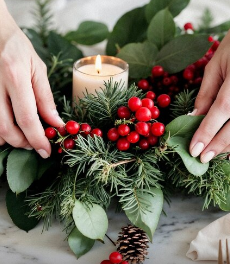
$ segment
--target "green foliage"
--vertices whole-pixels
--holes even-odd
[[[213,16],[209,8],[206,8],[203,13],[202,18],[201,16],[201,21],[199,26],[199,30],[206,29],[210,28],[213,21]]]
[[[191,1],[187,0],[160,0],[162,1],[155,0],[151,0],[147,5],[145,9],[145,13],[147,21],[150,22],[153,17],[160,11],[163,9],[168,8],[171,13],[172,13],[173,17],[177,16],[188,4]]]
[[[103,241],[103,239],[107,230],[108,226],[108,221],[107,216],[103,208],[96,204],[93,204],[89,206],[83,205],[80,201],[76,200],[75,205],[73,209],[73,218],[75,222],[76,226],[80,233],[81,233],[85,236],[91,239],[95,239]]]
[[[113,29],[108,38],[108,42],[106,48],[106,53],[109,55],[116,55],[119,50],[124,46],[129,43],[135,42],[134,43],[143,41],[146,37],[146,31],[148,26],[147,22],[145,18],[145,6],[143,7],[137,8],[130,11],[123,15],[117,22]]]
[[[154,16],[149,25],[147,32],[147,36],[148,40],[157,46],[159,50],[167,43],[174,38],[175,32],[175,23],[171,14],[168,10],[167,8],[160,11]]]
[[[11,150],[11,147],[7,146],[5,147],[1,147],[0,154],[0,175],[1,177],[5,170],[6,160],[6,159],[9,154]]]
[[[105,24],[99,22],[91,21],[85,21],[81,23],[76,31],[71,31],[66,34],[65,38],[70,41],[73,41],[79,44],[86,45],[92,45],[100,42],[106,39],[109,33],[108,28]]]
[[[206,52],[211,46],[211,44],[208,40],[208,35],[197,35],[182,35],[176,37],[165,45],[160,51],[157,56],[156,61],[156,65],[161,65],[164,69],[170,73],[175,73],[180,71],[184,69],[188,65],[193,63],[203,56]]]
[[[162,211],[164,198],[161,189],[155,188],[151,188],[149,191],[145,190],[137,189],[133,189],[132,192],[127,192],[127,196],[131,195],[134,199],[127,203],[124,198],[119,201],[122,203],[124,203],[123,208],[127,216],[132,223],[146,232],[150,240],[151,241],[159,220]]]
[[[14,149],[9,155],[7,161],[7,179],[11,190],[17,194],[22,192],[26,190],[33,182],[36,178],[37,177],[38,163],[37,155],[35,151],[30,151],[22,149]]]
[[[89,238],[82,235],[76,227],[75,227],[72,231],[68,237],[68,242],[71,249],[77,257],[78,258],[87,253],[93,246],[95,242],[95,240]]]
[[[27,232],[32,229],[37,225],[39,221],[36,218],[32,217],[28,217],[28,213],[30,212],[30,207],[25,203],[25,199],[26,197],[25,192],[18,195],[17,195],[10,190],[9,189],[6,195],[6,204],[8,212],[12,220],[16,226],[23,230]]]
[[[144,78],[148,77],[151,71],[151,69],[155,61],[156,56],[158,52],[158,50],[156,46],[152,43],[148,42],[143,42],[145,43],[132,43],[128,44],[121,49],[117,56],[122,59],[128,62],[129,63],[130,77],[133,78]]]

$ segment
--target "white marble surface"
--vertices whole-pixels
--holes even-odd
[[[85,256],[77,260],[69,248],[68,244],[65,240],[65,233],[62,232],[62,226],[55,222],[48,232],[41,234],[42,230],[42,223],[28,233],[22,231],[15,227],[7,213],[4,198],[5,192],[5,188],[0,188],[0,264],[7,264],[98,264],[104,259],[108,257],[109,253],[115,249],[111,242],[106,239],[104,245],[97,242],[92,250]],[[199,198],[183,198],[179,196],[173,198],[170,207],[165,203],[165,210],[167,216],[162,215],[159,224],[149,251],[149,259],[145,261],[145,264],[186,264],[193,263],[191,260],[187,259],[185,255],[189,247],[189,243],[193,240],[199,230],[225,213],[213,208],[202,212],[202,200]],[[111,29],[117,19],[125,12],[135,7],[141,6],[149,1],[147,0],[58,0],[53,0],[54,22],[55,26],[62,31],[76,28],[79,23],[84,20],[93,20],[104,21]],[[186,22],[191,21],[196,25],[205,7],[209,7],[212,11],[215,17],[215,24],[225,21],[230,18],[230,0],[192,0],[188,8],[177,18],[177,22],[182,25]],[[33,24],[32,18],[29,11],[35,2],[31,0],[5,0],[8,6],[10,11],[19,25],[24,26],[29,26]],[[128,221],[123,214],[111,214],[110,219],[108,235],[115,241],[120,228]],[[90,48],[85,48],[85,54],[103,53],[104,43]],[[202,264],[215,263],[211,261],[203,261]]]
[[[61,225],[55,222],[49,230],[42,233],[42,223],[32,230],[27,233],[15,227],[8,215],[5,204],[5,192],[6,188],[0,188],[0,263],[3,264],[68,264],[98,264],[110,254],[115,248],[107,238],[105,238],[105,245],[97,242],[89,253],[77,260],[69,248]],[[202,199],[198,198],[188,198],[177,196],[172,199],[171,205],[165,204],[164,207],[167,216],[162,214],[149,251],[149,259],[145,261],[145,264],[190,264],[194,262],[189,260],[185,255],[189,247],[189,243],[196,237],[198,231],[205,226],[225,214],[225,213],[213,208],[202,212]],[[123,213],[113,213],[112,210],[109,214],[109,229],[107,233],[112,240],[116,240],[121,227],[128,223],[127,219]],[[202,261],[203,264],[216,263],[212,261]]]

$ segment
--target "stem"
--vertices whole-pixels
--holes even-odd
[[[125,164],[136,161],[136,158],[133,158],[133,159],[121,161],[113,164],[111,166],[112,168],[120,165]]]
[[[114,246],[116,246],[116,243],[106,234],[104,235],[111,241]]]

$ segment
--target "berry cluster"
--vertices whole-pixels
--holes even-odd
[[[71,120],[65,124],[65,126],[57,128],[51,127],[46,128],[45,131],[45,135],[49,140],[53,140],[55,142],[61,142],[60,146],[58,149],[58,153],[62,153],[62,149],[74,149],[75,145],[75,141],[73,140],[77,139],[78,134],[79,134],[85,137],[89,135],[93,137],[94,135],[102,137],[103,134],[101,130],[98,128],[91,129],[90,125],[86,123],[79,124],[78,122]]]
[[[203,76],[205,67],[210,60],[213,56],[220,43],[218,40],[214,40],[212,36],[207,39],[213,43],[211,47],[204,56],[194,63],[188,66],[182,71],[178,73],[174,74],[170,74],[164,70],[162,66],[158,65],[154,66],[149,77],[148,78],[139,80],[138,85],[139,88],[145,91],[153,91],[157,94],[165,93],[172,97],[172,98],[181,91],[185,89],[193,89],[200,85],[202,81]],[[192,23],[186,23],[184,26],[185,31],[192,30],[194,31]]]
[[[155,146],[158,142],[159,137],[163,135],[165,130],[164,124],[155,120],[160,116],[160,111],[158,107],[154,105],[154,101],[155,97],[159,107],[164,108],[170,105],[171,100],[170,96],[166,94],[162,94],[157,97],[153,91],[147,91],[145,98],[141,99],[137,97],[131,97],[128,101],[128,106],[120,106],[117,111],[118,118],[121,120],[117,120],[118,126],[112,128],[108,130],[107,136],[110,141],[116,142],[117,149],[121,151],[125,151],[129,149],[132,145],[134,146],[138,145],[142,150],[148,150],[151,146]]]
[[[115,251],[116,252],[112,252],[109,257],[109,260],[104,260],[99,264],[118,264],[116,263],[123,264],[130,264],[126,261],[122,260],[122,256],[119,252]]]

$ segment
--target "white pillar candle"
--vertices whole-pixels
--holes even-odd
[[[98,55],[101,57],[95,56],[83,58],[79,60],[74,63],[73,72],[73,100],[77,100],[78,98],[82,98],[87,89],[88,93],[95,94],[95,91],[100,89],[104,87],[104,80],[106,82],[112,78],[114,82],[120,82],[125,85],[123,87],[128,88],[128,64],[124,61],[118,58],[109,56],[102,56]]]

